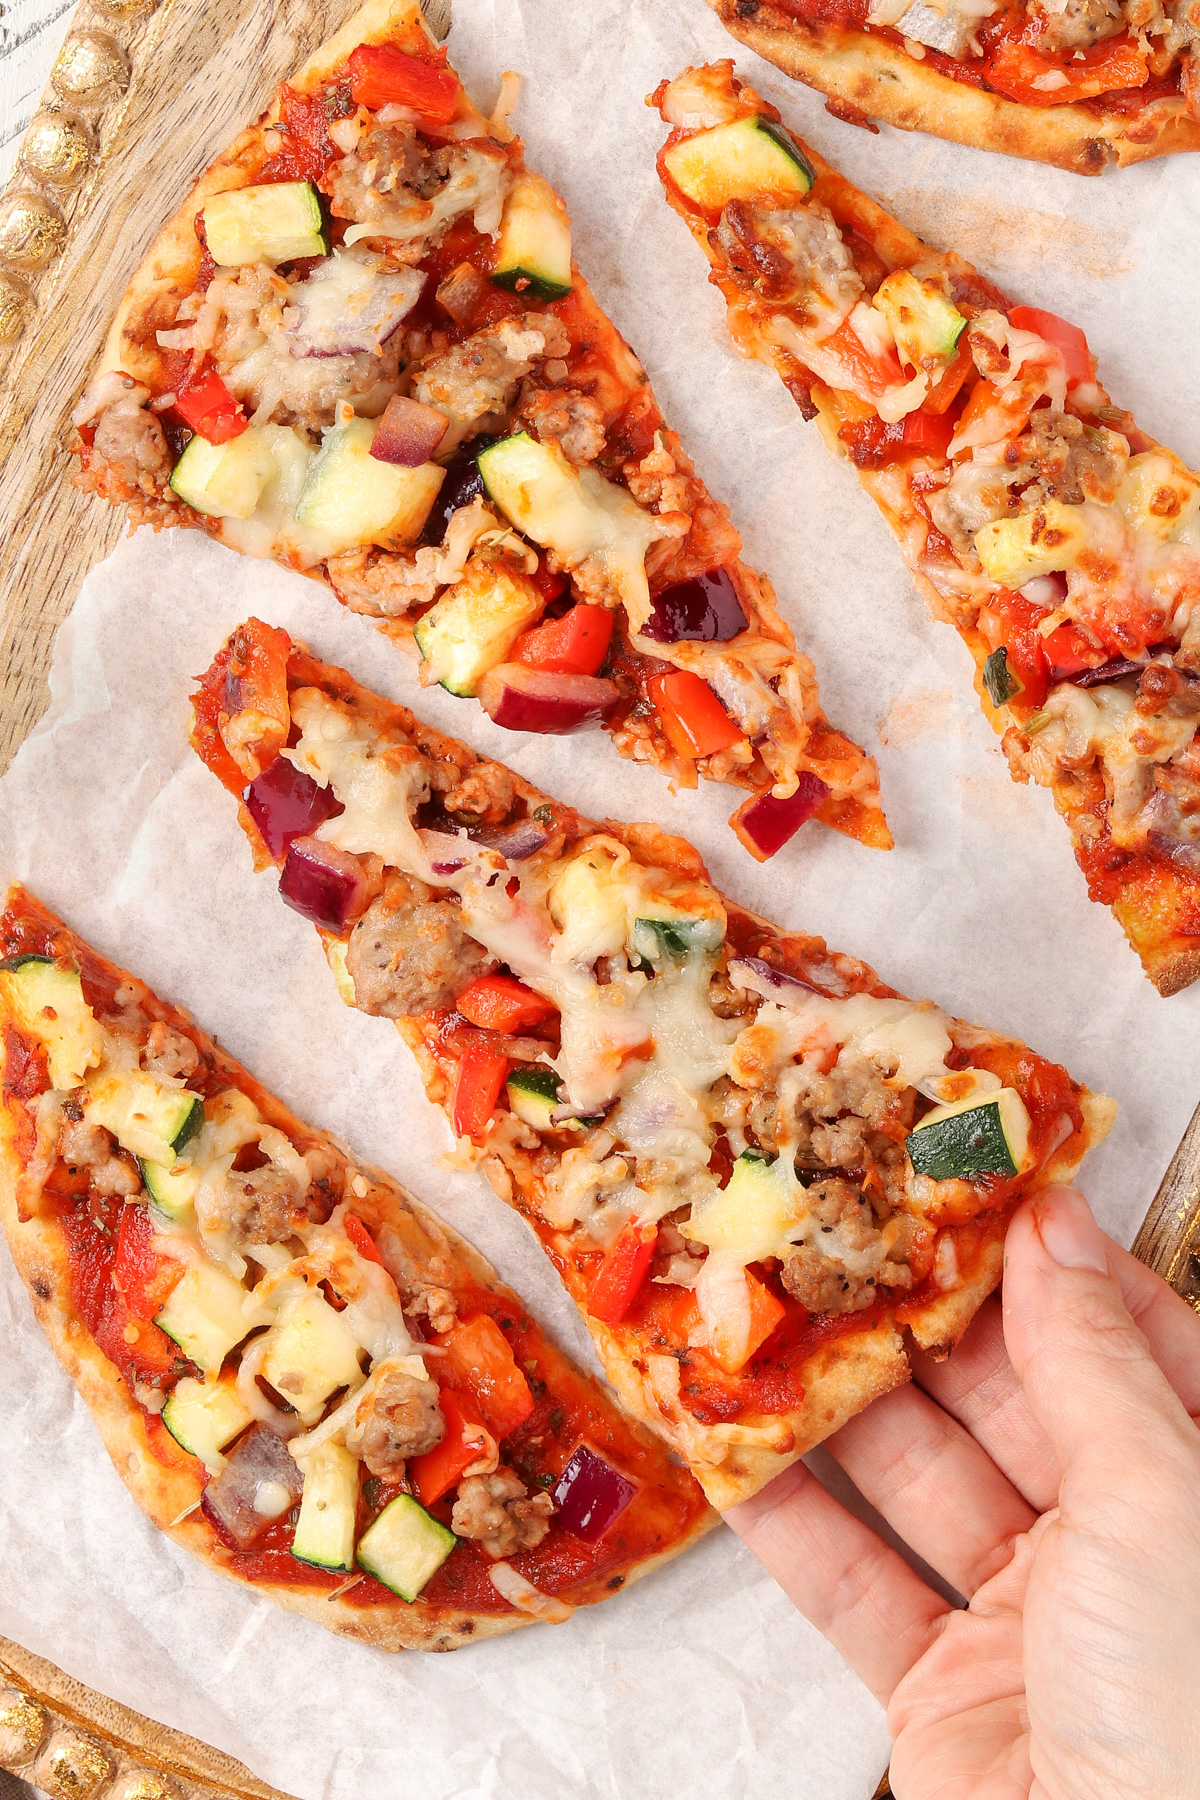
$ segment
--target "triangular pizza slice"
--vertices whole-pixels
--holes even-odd
[[[1023,1194],[1071,1174],[1111,1124],[1113,1105],[1019,1042],[894,993],[869,967],[805,935],[782,932],[716,892],[695,849],[652,824],[595,823],[312,657],[283,631],[251,619],[222,648],[195,694],[193,745],[240,803],[240,817],[260,866],[281,865],[280,897],[317,925],[344,1000],[396,1024],[416,1054],[428,1091],[502,1197],[526,1216],[586,1319],[608,1376],[628,1408],[679,1449],[719,1508],[746,1497],[877,1396],[909,1376],[902,1333],[937,1355],[952,1347],[1000,1276],[1004,1227]]]
[[[303,1123],[178,1010],[92,949],[20,886],[12,887],[0,916],[0,1029],[3,1033],[0,1212],[10,1248],[47,1337],[90,1408],[117,1471],[150,1519],[203,1562],[289,1609],[380,1649],[448,1649],[600,1601],[698,1537],[714,1521],[698,1486],[652,1433],[625,1418],[604,1388],[569,1364],[480,1255],[382,1172],[359,1164],[340,1141]]]
[[[603,727],[618,752],[693,787],[701,776],[741,790],[732,824],[751,854],[765,859],[812,817],[869,845],[890,847],[874,761],[824,718],[812,666],[779,613],[771,583],[740,560],[741,537],[664,421],[643,370],[574,265],[567,211],[546,181],[529,171],[504,116],[482,117],[427,32],[416,0],[369,0],[204,175],[151,248],[123,298],[98,369],[75,412],[80,486],[128,507],[131,522],[199,527],[233,548],[327,580],[341,600],[421,656],[421,679],[480,702],[496,723],[520,731],[563,733]]]
[[[849,458],[899,540],[904,560],[934,615],[955,625],[975,658],[980,701],[1002,740],[1014,779],[1048,786],[1067,825],[1092,898],[1109,905],[1160,993],[1173,994],[1200,975],[1200,477],[1113,403],[1101,385],[1083,331],[1051,313],[1011,302],[959,255],[930,248],[784,128],[778,113],[721,62],[662,83],[654,98],[671,131],[658,163],[667,196],[709,258],[737,350],[773,365],[835,453]]]

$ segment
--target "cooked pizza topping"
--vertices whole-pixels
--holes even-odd
[[[224,760],[253,717],[289,721],[279,760],[323,798],[315,840],[358,863],[383,892],[355,924],[336,901],[302,909],[319,927],[344,999],[394,1018],[421,1056],[459,1136],[476,1150],[499,1189],[515,1186],[581,1304],[608,1329],[654,1330],[732,1388],[728,1417],[788,1409],[799,1403],[785,1380],[766,1399],[756,1376],[779,1332],[838,1327],[955,1285],[970,1249],[960,1233],[1004,1216],[1027,1180],[1082,1141],[1093,1102],[1060,1070],[1013,1043],[883,989],[867,969],[733,913],[678,842],[657,838],[647,847],[555,808],[487,764],[294,649],[273,659],[265,688],[248,678],[272,629],[250,620],[219,655],[196,696],[196,748],[239,794],[243,777]],[[273,838],[272,795],[294,789],[270,764],[246,795],[264,846]],[[483,826],[471,803],[479,791],[505,793],[504,816]],[[500,1533],[495,1470],[479,1471],[493,1486],[472,1491]],[[283,898],[299,838],[283,853]]]
[[[328,1140],[278,1119],[281,1112],[178,1016],[171,1023],[146,989],[122,982],[26,896],[4,914],[0,1006],[6,1024],[5,1099],[21,1149],[20,1216],[59,1221],[69,1245],[71,1304],[148,1419],[162,1422],[155,1452],[175,1468],[181,1451],[204,1467],[203,1513],[237,1572],[281,1582],[371,1576],[355,1605],[425,1598],[450,1608],[465,1604],[477,1547],[487,1563],[515,1555],[531,1592],[600,1598],[599,1572],[668,1547],[696,1520],[699,1493],[657,1482],[654,1460],[597,1407],[595,1394],[549,1351],[514,1300],[478,1286],[430,1222],[420,1223],[383,1179],[366,1174]],[[628,1484],[640,1518],[584,1568],[578,1544],[562,1566],[555,1561],[553,1488],[586,1433],[638,1470]],[[485,1580],[485,1612],[502,1609],[501,1590]],[[454,1579],[439,1589],[438,1570],[453,1558]],[[548,1540],[545,1560],[520,1561]]]
[[[1111,899],[1122,870],[1150,881],[1155,867],[1169,869],[1177,886],[1200,872],[1195,820],[1200,817],[1200,651],[1200,475],[1140,431],[1097,382],[1095,363],[1081,330],[1046,311],[1008,304],[953,255],[924,250],[911,267],[889,267],[870,234],[879,214],[828,170],[797,196],[788,174],[729,160],[722,133],[761,120],[780,133],[776,113],[722,63],[680,76],[685,99],[707,91],[725,123],[707,128],[674,127],[659,162],[667,193],[705,249],[728,305],[732,336],[742,351],[773,364],[855,466],[899,535],[905,562],[971,643],[1015,775],[1054,788],[1096,891]],[[668,122],[682,109],[666,83],[655,98]]]
[[[147,310],[134,364],[150,379],[102,372],[76,409],[83,486],[132,505],[135,518],[204,528],[238,550],[325,575],[346,606],[380,620],[421,658],[421,679],[478,701],[505,728],[554,733],[606,728],[621,754],[657,766],[688,787],[704,776],[750,794],[732,823],[755,857],[772,856],[812,816],[869,844],[889,847],[874,763],[823,720],[813,671],[777,611],[770,586],[740,562],[741,540],[664,423],[642,369],[575,271],[564,204],[544,180],[524,169],[520,141],[478,113],[432,44],[416,29],[385,81],[355,73],[364,45],[310,97],[285,89],[242,174],[254,179],[206,198],[195,215],[195,265],[173,319]],[[769,221],[742,220],[745,255],[798,287],[812,281],[837,305],[858,279],[831,224],[800,208],[781,207]],[[727,592],[720,632],[688,600],[697,582]],[[758,155],[787,157],[786,147],[758,131]]]

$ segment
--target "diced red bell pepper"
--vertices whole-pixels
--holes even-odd
[[[1047,58],[1027,44],[1007,40],[998,44],[987,58],[983,71],[987,83],[998,91],[1024,104],[1047,107],[1094,97],[1106,92],[1143,86],[1148,78],[1148,54],[1127,38],[1106,41],[1082,52],[1082,60]],[[1064,77],[1051,87],[1036,85],[1048,75]]]
[[[674,749],[685,758],[694,759],[710,755],[729,747],[743,738],[742,729],[731,717],[708,684],[692,671],[674,670],[669,673],[653,677],[646,683],[646,692],[656,709],[660,726]]]
[[[1076,326],[1047,311],[1029,306],[1018,306],[1011,309],[1009,315],[1010,323],[1019,328],[1035,333],[1059,349],[1064,357],[1069,385],[1095,380],[1096,362],[1088,347],[1085,334]]]
[[[988,610],[1001,624],[1001,638],[1010,666],[1023,685],[1019,699],[1023,707],[1038,708],[1046,698],[1049,673],[1044,641],[1037,627],[1046,616],[1046,612],[1016,592],[1004,592],[989,601]]]
[[[920,410],[906,414],[903,423],[903,442],[905,446],[931,456],[944,457],[955,430],[955,422],[944,414],[933,414]]]
[[[408,1460],[407,1467],[422,1505],[428,1507],[457,1485],[465,1470],[482,1456],[486,1426],[472,1396],[448,1386],[440,1390],[439,1403],[445,1422],[443,1440],[431,1450]]]
[[[523,633],[515,643],[509,659],[546,672],[594,676],[604,663],[612,636],[614,616],[609,608],[580,602],[559,618],[545,622]]]
[[[494,1114],[511,1065],[509,1057],[497,1051],[490,1036],[481,1032],[470,1038],[463,1049],[452,1109],[452,1122],[456,1137],[481,1138]]]
[[[769,1288],[747,1270],[745,1275],[748,1291],[749,1313],[748,1328],[744,1336],[739,1333],[737,1342],[719,1330],[711,1335],[708,1347],[714,1358],[727,1374],[736,1375],[741,1371],[776,1328],[785,1315],[785,1308]]]
[[[214,445],[224,444],[248,429],[248,423],[238,402],[216,371],[209,371],[177,396],[173,410],[188,427]]]
[[[658,1234],[658,1225],[631,1222],[624,1227],[607,1253],[589,1289],[587,1310],[601,1323],[615,1325],[622,1319],[644,1284],[655,1252]]]
[[[391,45],[359,45],[349,56],[351,93],[355,102],[374,111],[390,103],[411,108],[433,123],[447,123],[453,118],[458,105],[459,81],[451,71],[410,55]]]
[[[965,329],[960,334],[954,355],[922,404],[922,411],[929,414],[940,415],[948,411],[968,378],[975,374],[975,366],[969,340],[969,332]]]
[[[126,1205],[122,1211],[118,1234],[117,1250],[113,1268],[113,1279],[132,1315],[142,1321],[152,1320],[162,1308],[185,1272],[183,1265],[174,1258],[164,1255],[155,1243],[155,1231],[147,1205]]]
[[[535,1403],[527,1379],[517,1366],[512,1348],[495,1320],[489,1314],[481,1314],[457,1327],[439,1342],[447,1355],[437,1359],[439,1377],[445,1372],[452,1384],[471,1396],[491,1434],[500,1442],[533,1413]]]
[[[343,1219],[343,1227],[354,1249],[366,1260],[383,1266],[383,1260],[371,1235],[364,1223],[354,1215],[346,1215]]]
[[[494,974],[477,978],[458,996],[456,1010],[472,1024],[484,1030],[511,1033],[540,1026],[558,1010],[552,1002],[539,995],[512,976]]]
[[[1051,681],[1060,681],[1100,666],[1109,659],[1107,651],[1091,643],[1075,625],[1068,622],[1058,627],[1041,640]]]
[[[882,396],[888,388],[903,384],[904,374],[897,355],[891,350],[881,356],[873,354],[858,336],[847,318],[824,343],[823,350],[840,357],[850,376],[846,384],[863,397],[874,400]]]
[[[566,575],[559,571],[551,570],[545,556],[540,556],[535,570],[530,578],[543,596],[547,604],[558,598],[566,591],[568,584]]]

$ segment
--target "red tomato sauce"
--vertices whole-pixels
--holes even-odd
[[[348,84],[332,85],[312,95],[302,95],[284,84],[280,91],[280,118],[277,128],[284,140],[281,148],[263,167],[257,179],[262,183],[306,181],[319,182],[329,164],[338,154],[327,132],[332,120],[354,113],[354,104],[350,97]]]

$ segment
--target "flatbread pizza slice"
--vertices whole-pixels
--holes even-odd
[[[604,728],[617,752],[692,788],[701,777],[733,786],[741,797],[731,823],[753,856],[769,857],[811,817],[874,847],[890,847],[874,761],[823,716],[813,667],[779,614],[771,584],[741,561],[741,537],[665,422],[641,365],[599,306],[574,262],[564,202],[524,164],[521,147],[501,115],[483,118],[428,35],[416,0],[370,0],[202,177],[134,274],[76,418],[79,486],[128,507],[131,522],[199,528],[235,549],[328,581],[340,600],[420,657],[421,680],[478,703],[504,728],[557,734]]]
[[[204,1563],[286,1608],[379,1649],[446,1650],[603,1600],[694,1540],[714,1521],[697,1484],[648,1430],[624,1417],[609,1394],[559,1353],[483,1258],[388,1176],[358,1163],[339,1141],[304,1124],[177,1009],[94,951],[20,886],[12,887],[0,918],[0,1028],[3,1034],[0,1211],[9,1246],[43,1329],[93,1415],[117,1471],[150,1519]]]
[[[1092,175],[1155,157],[1200,149],[1200,23],[1189,0],[971,0],[837,0],[707,0],[732,35],[789,74],[828,95],[827,111],[859,126],[877,118],[891,125]]]
[[[667,197],[709,259],[737,351],[773,366],[836,455],[848,457],[898,538],[905,563],[934,616],[955,625],[974,657],[982,708],[999,734],[1014,779],[1049,787],[1093,899],[1109,905],[1158,990],[1169,996],[1200,975],[1200,477],[1109,399],[1080,328],[1038,308],[1012,303],[957,254],[931,249],[784,128],[776,112],[720,62],[662,84],[654,98],[672,130],[658,162]],[[737,152],[743,141],[767,147],[756,163]]]
[[[865,965],[799,933],[785,934],[716,892],[695,849],[652,824],[595,823],[315,659],[280,630],[251,619],[221,649],[194,696],[194,748],[232,793],[259,866],[281,865],[280,897],[316,925],[344,1000],[395,1023],[415,1053],[429,1094],[502,1197],[525,1215],[586,1320],[607,1375],[630,1412],[655,1428],[688,1462],[717,1508],[745,1498],[909,1372],[903,1337],[944,1355],[1000,1277],[1004,1228],[1022,1194],[1070,1175],[1110,1126],[1114,1106],[1020,1043],[894,993]]]

